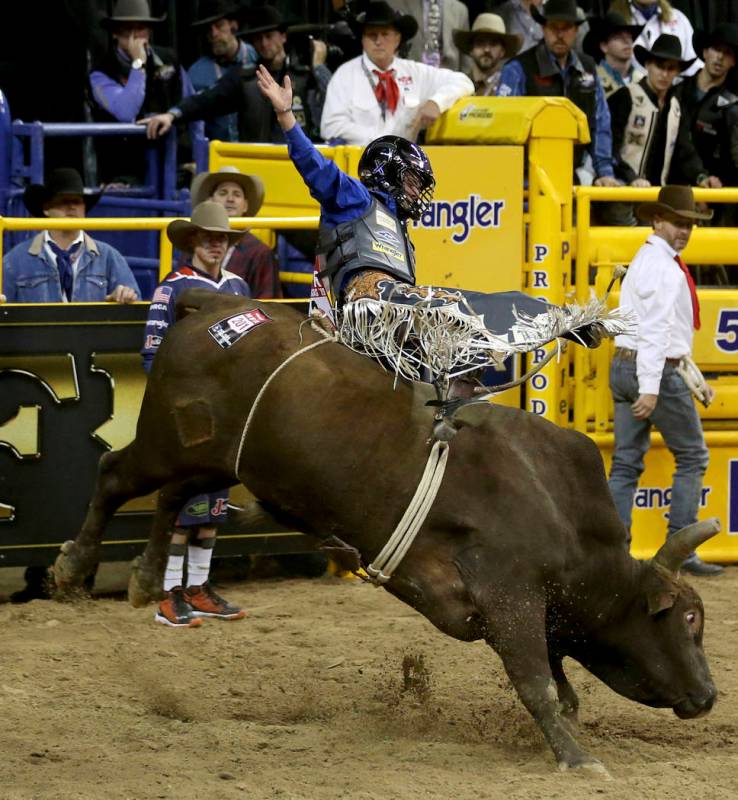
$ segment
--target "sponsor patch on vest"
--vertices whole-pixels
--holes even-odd
[[[536,84],[540,86],[553,86],[553,76],[544,76],[536,74],[533,77]]]
[[[405,257],[403,253],[395,247],[393,247],[382,242],[371,241],[372,251],[381,253],[401,262],[405,262]]]
[[[581,74],[580,80],[579,82],[581,87],[584,88],[589,89],[593,87],[595,82],[595,74],[586,72]]]
[[[398,236],[394,233],[390,231],[381,229],[376,232],[376,237],[382,241],[390,245],[394,245],[396,247],[400,245],[400,240]]]
[[[633,128],[644,128],[646,123],[646,119],[644,115],[635,115],[633,122]]]
[[[376,220],[377,224],[382,226],[388,228],[396,233],[397,231],[397,221],[390,216],[379,208],[377,208],[376,213]]]
[[[217,344],[225,349],[230,347],[257,327],[272,320],[262,309],[255,309],[237,314],[222,320],[209,327],[208,331]]]

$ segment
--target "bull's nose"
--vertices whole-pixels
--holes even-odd
[[[702,716],[708,713],[714,705],[717,698],[717,689],[711,684],[701,692],[697,693],[692,693],[674,706],[673,710],[677,716],[683,719],[691,719]]]

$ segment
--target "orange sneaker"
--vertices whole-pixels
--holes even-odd
[[[194,616],[192,608],[185,597],[185,593],[182,587],[175,587],[166,593],[166,597],[160,602],[155,617],[155,621],[174,627],[198,627],[202,625],[202,620]]]
[[[228,620],[237,620],[246,617],[245,611],[229,603],[212,590],[211,585],[207,582],[199,586],[189,586],[183,594],[187,602],[191,607],[193,617],[207,617]]]

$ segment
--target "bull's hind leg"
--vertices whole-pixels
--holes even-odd
[[[147,494],[156,488],[159,483],[155,478],[145,473],[134,455],[132,445],[120,450],[106,453],[100,459],[94,493],[80,532],[75,540],[65,542],[53,568],[53,577],[58,593],[62,594],[80,586],[88,575],[92,573],[99,562],[102,536],[109,521],[117,509],[130,499]]]
[[[134,560],[128,586],[128,601],[135,607],[142,607],[154,600],[160,599],[163,593],[163,578],[169,551],[171,535],[178,514],[185,502],[194,495],[202,491],[201,484],[191,482],[183,484],[167,484],[159,493],[156,512],[150,535],[143,554]]]

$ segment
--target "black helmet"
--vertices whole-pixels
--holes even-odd
[[[417,220],[430,205],[435,185],[435,181],[429,159],[423,150],[415,144],[399,136],[383,136],[369,143],[362,154],[358,168],[359,178],[368,189],[385,192],[396,200],[401,217]],[[417,194],[408,195],[406,183],[408,179],[417,186]]]

